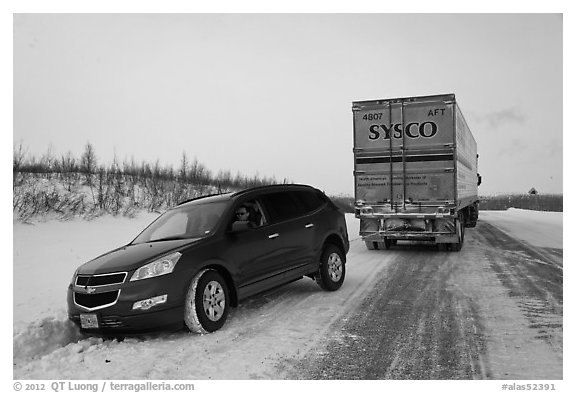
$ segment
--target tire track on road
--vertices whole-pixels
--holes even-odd
[[[462,379],[485,378],[487,371],[481,360],[484,346],[481,326],[474,307],[470,300],[459,293],[458,289],[451,281],[452,272],[459,259],[459,253],[438,252],[436,248],[425,245],[400,246],[390,251],[372,251],[378,255],[395,255],[397,260],[388,270],[386,275],[381,275],[377,284],[364,300],[359,310],[349,317],[349,323],[344,325],[341,336],[329,342],[324,355],[320,359],[310,356],[301,368],[309,370],[303,378],[324,379]]]
[[[405,244],[387,251],[383,250],[368,251],[371,258],[379,256],[391,262],[389,267],[378,275],[378,282],[344,324],[336,327],[340,332],[327,339],[322,347],[309,352],[288,377],[307,379],[555,379],[562,379],[562,276],[561,261],[542,260],[543,251],[530,247],[485,223],[479,223],[476,229],[468,231],[466,243],[460,253],[438,252],[436,247],[416,244]]]
[[[557,257],[549,258],[544,253],[520,241],[509,236],[504,232],[488,223],[482,223],[479,227],[478,235],[486,242],[495,246],[485,252],[490,261],[490,266],[496,273],[500,281],[508,290],[508,294],[517,304],[529,323],[529,327],[535,331],[534,337],[547,343],[561,356],[563,344],[563,277],[562,260],[558,261]]]

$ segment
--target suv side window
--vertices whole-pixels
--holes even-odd
[[[304,214],[306,209],[301,205],[292,192],[279,192],[262,196],[261,198],[270,216],[271,222],[275,223],[295,218]]]
[[[237,206],[235,214],[232,220],[232,224],[237,221],[246,221],[249,225],[250,228],[255,228],[263,226],[268,224],[268,221],[262,208],[260,203],[257,199],[253,199],[242,202],[239,206]],[[238,216],[238,212],[249,213],[245,216]]]
[[[300,191],[296,191],[293,193],[297,201],[302,207],[305,213],[309,213],[315,211],[326,203],[325,201],[317,191],[309,190],[311,191],[305,190]]]

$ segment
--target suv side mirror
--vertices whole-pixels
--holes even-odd
[[[232,225],[231,230],[233,233],[244,232],[250,229],[249,222],[235,221]]]

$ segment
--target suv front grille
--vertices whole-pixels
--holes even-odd
[[[110,285],[118,284],[122,284],[127,276],[126,271],[121,273],[117,273],[97,275],[78,275],[76,279],[76,285],[85,287],[86,286],[94,287]]]
[[[102,317],[100,320],[100,326],[103,328],[119,328],[126,327],[126,326],[123,321],[119,318],[115,317]]]
[[[93,310],[102,308],[110,306],[116,303],[120,292],[118,289],[114,291],[107,292],[96,294],[90,294],[74,293],[74,302],[78,305],[83,307],[89,310]]]

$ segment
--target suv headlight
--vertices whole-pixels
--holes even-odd
[[[74,273],[71,279],[71,285],[75,285],[75,281],[79,268],[77,268]]]
[[[167,255],[145,265],[137,269],[131,277],[130,281],[135,281],[160,276],[171,273],[176,265],[182,254],[180,252],[177,252]]]

